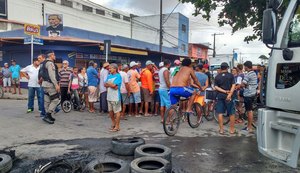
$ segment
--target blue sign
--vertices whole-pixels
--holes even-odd
[[[238,55],[239,54],[235,53],[233,55],[234,60],[237,61]]]
[[[43,45],[43,40],[42,39],[33,37],[33,44],[42,45]],[[31,44],[31,37],[27,37],[25,38],[24,39],[24,44]]]

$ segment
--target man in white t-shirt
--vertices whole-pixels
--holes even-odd
[[[25,76],[28,80],[28,106],[27,113],[30,113],[34,111],[34,102],[35,94],[37,95],[38,101],[39,111],[42,111],[42,104],[44,103],[42,99],[41,98],[40,91],[41,93],[41,88],[38,82],[39,81],[38,76],[39,71],[40,67],[40,64],[37,58],[33,59],[33,64],[31,65],[29,65],[21,70],[22,73],[23,71]]]
[[[129,69],[129,66],[125,64],[122,67],[122,71],[119,72],[122,78],[122,82],[120,91],[121,91],[122,102],[122,106],[121,119],[125,119],[126,121],[125,113],[127,104],[128,106],[130,102],[130,98],[129,83],[128,85],[129,81],[128,75],[127,73]]]

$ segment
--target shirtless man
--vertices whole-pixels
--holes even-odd
[[[191,66],[191,60],[187,58],[185,58],[182,62],[182,66],[179,71],[173,78],[172,83],[170,89],[170,96],[171,104],[174,105],[178,103],[181,97],[189,98],[186,112],[191,112],[192,106],[196,93],[194,89],[190,87],[191,78],[193,80],[195,85],[201,90],[201,86],[198,80],[192,67]]]

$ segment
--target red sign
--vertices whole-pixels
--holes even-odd
[[[40,36],[40,27],[39,25],[25,24],[24,25],[24,33],[28,35]]]

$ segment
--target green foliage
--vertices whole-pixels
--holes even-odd
[[[253,34],[248,36],[244,38],[245,43],[246,42],[252,41],[257,39],[261,39],[261,34],[262,34],[261,30],[262,26],[263,12],[266,8],[266,0],[179,0],[184,3],[187,2],[191,2],[195,7],[196,11],[192,14],[196,16],[201,15],[204,19],[209,20],[211,17],[210,13],[218,7],[223,7],[221,11],[218,16],[218,22],[221,27],[227,24],[232,27],[232,33],[247,27],[252,26],[253,28]]]
[[[259,59],[264,60],[268,60],[268,57],[264,56],[266,55],[261,55],[260,54]]]

